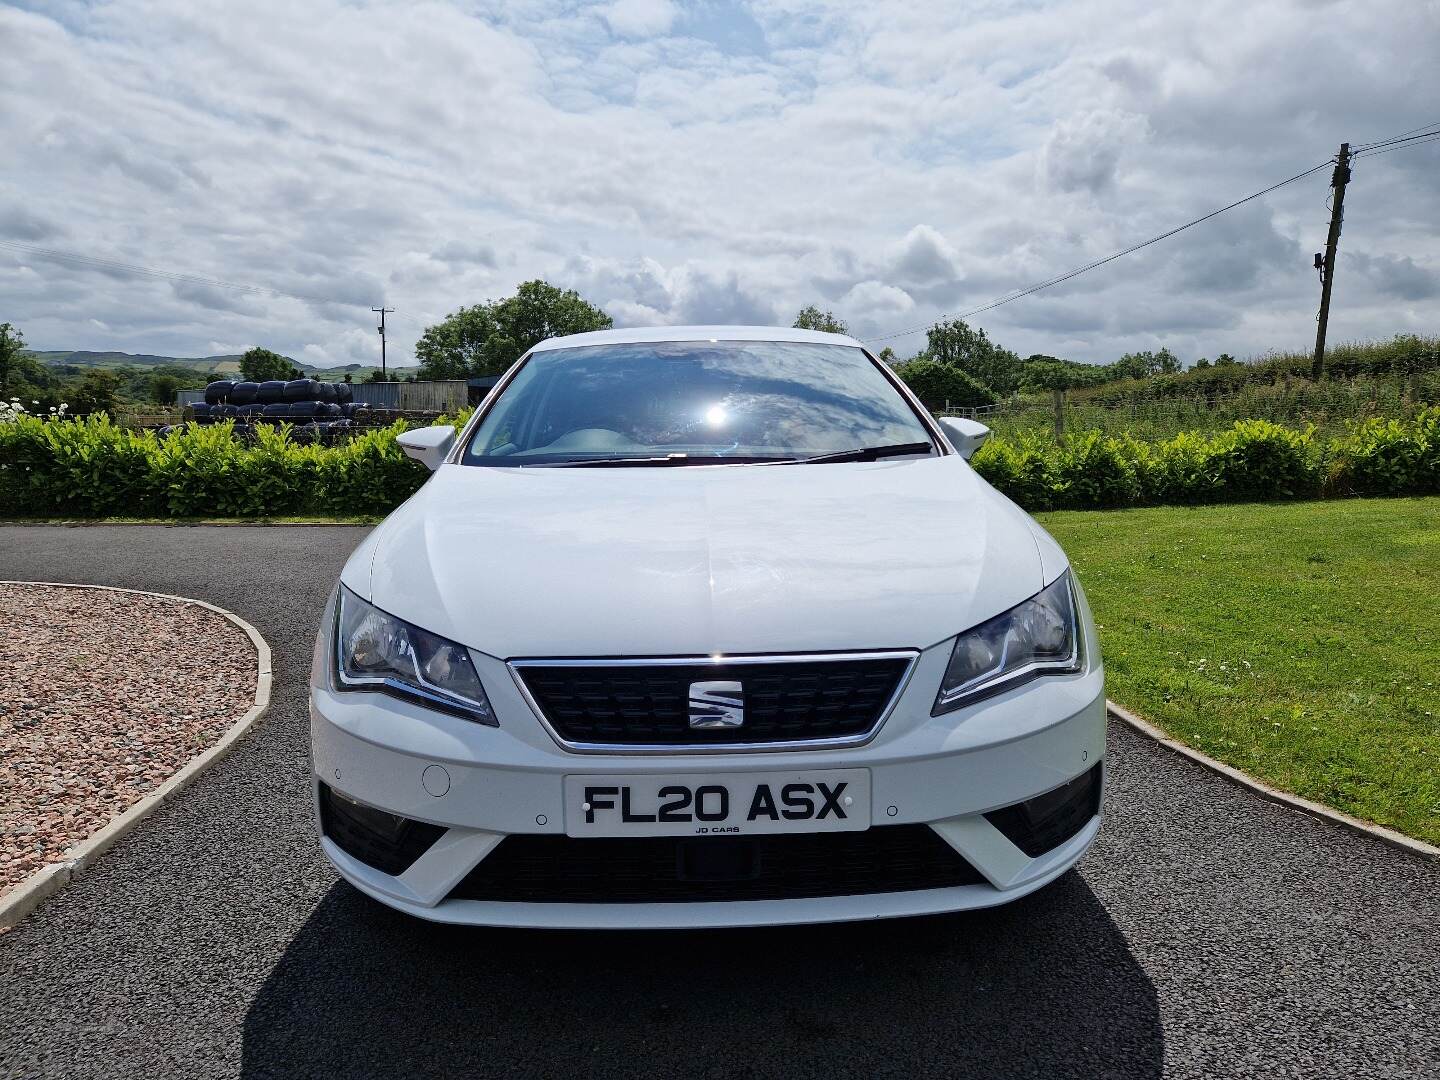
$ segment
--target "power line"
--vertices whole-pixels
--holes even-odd
[[[1412,149],[1429,142],[1440,140],[1440,131],[1436,131],[1425,137],[1418,137],[1414,140],[1405,140],[1402,144],[1389,146],[1381,149],[1374,149],[1366,151],[1362,154],[1356,155],[1367,157],[1380,155],[1401,150]]]
[[[1398,135],[1367,143],[1360,144],[1356,151],[1358,153],[1394,142],[1400,141],[1419,132],[1423,132],[1427,129],[1434,128],[1440,128],[1440,119],[1403,132]]]
[[[927,323],[868,338],[870,342],[880,341],[903,336],[923,330],[947,318],[966,319],[1067,281],[1168,238],[1221,214],[1329,167],[1334,163],[1332,158],[1286,179],[1255,192],[1245,197],[1149,239],[1050,279],[997,299],[964,313],[939,316]]]
[[[28,244],[0,237],[0,248],[76,264],[94,269],[111,270],[155,279],[293,299],[305,302],[323,303],[352,307],[370,307],[368,301],[348,300],[297,293],[270,287],[233,282],[191,274],[167,271],[152,267]],[[419,322],[409,316],[401,316]]]

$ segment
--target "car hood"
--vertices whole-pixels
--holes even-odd
[[[520,469],[445,465],[357,551],[343,577],[346,586],[403,619],[495,657],[697,655],[927,647],[985,620],[1032,595],[1059,573],[1053,554],[1043,562],[1032,521],[954,456],[820,465]]]

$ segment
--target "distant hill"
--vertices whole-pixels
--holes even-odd
[[[138,371],[163,367],[191,369],[197,376],[197,386],[206,375],[234,376],[239,374],[239,353],[201,357],[178,357],[118,352],[27,350],[29,354],[47,366],[59,368],[114,368],[127,367]],[[318,367],[291,360],[308,377],[338,381],[348,374],[357,382],[367,377],[379,366],[353,364],[334,367]],[[405,376],[415,372],[415,367],[388,365],[388,373]]]

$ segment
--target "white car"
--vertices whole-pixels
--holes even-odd
[[[315,806],[323,850],[343,878],[378,901],[422,918],[453,923],[566,928],[703,927],[822,922],[953,911],[1003,903],[1043,887],[1078,861],[1100,829],[1105,741],[1103,674],[1091,614],[1061,549],[1037,523],[979,478],[966,461],[989,433],[973,420],[934,420],[891,371],[848,336],[776,328],[670,327],[584,334],[541,342],[510,370],[461,432],[438,426],[402,434],[401,446],[435,473],[354,551],[325,615],[314,658],[311,704]]]

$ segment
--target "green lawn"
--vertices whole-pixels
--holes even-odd
[[[1099,624],[1109,696],[1194,747],[1282,788],[1432,842],[1440,842],[1440,497],[1053,513],[1039,516],[1072,558]]]

